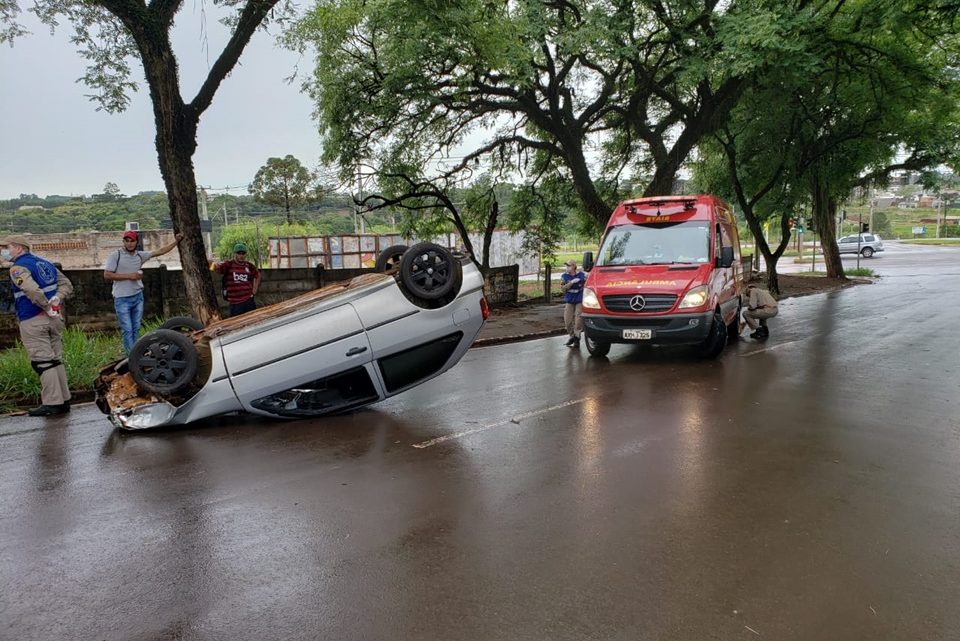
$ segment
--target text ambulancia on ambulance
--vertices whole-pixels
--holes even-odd
[[[717,197],[710,195],[652,197],[625,201],[617,206],[610,217],[595,262],[592,252],[584,253],[583,266],[589,273],[584,289],[582,317],[587,348],[592,356],[606,356],[612,343],[622,343],[694,346],[704,357],[713,358],[721,353],[730,337],[738,336],[743,275],[737,226],[731,208]]]

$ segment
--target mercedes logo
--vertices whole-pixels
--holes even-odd
[[[629,304],[630,308],[634,311],[642,311],[646,304],[644,297],[640,295],[636,295],[631,298]]]

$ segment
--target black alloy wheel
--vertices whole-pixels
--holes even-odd
[[[203,324],[198,320],[194,318],[186,316],[178,316],[169,319],[160,326],[160,329],[168,329],[176,331],[183,334],[188,334],[198,330],[203,329]]]
[[[176,394],[189,386],[196,376],[198,369],[198,352],[191,339],[179,332],[172,329],[157,329],[146,334],[136,342],[129,356],[129,369],[139,387],[159,395]]]
[[[411,247],[403,256],[400,263],[400,278],[403,285],[412,296],[429,301],[440,299],[452,292],[458,292],[462,283],[462,269],[460,264],[448,250],[434,243],[424,242]]]
[[[400,244],[388,247],[380,253],[376,260],[375,267],[376,271],[382,273],[391,273],[398,269],[404,253],[408,250],[408,246]]]

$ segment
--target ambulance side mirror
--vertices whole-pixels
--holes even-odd
[[[734,251],[732,246],[725,246],[721,248],[721,253],[719,261],[719,267],[725,268],[732,267],[734,260]]]
[[[583,271],[590,271],[594,265],[593,254],[589,251],[583,253],[582,267]]]

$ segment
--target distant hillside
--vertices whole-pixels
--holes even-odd
[[[162,192],[144,192],[133,196],[110,196],[103,194],[92,196],[51,196],[22,195],[17,199],[0,200],[0,232],[23,234],[63,233],[77,231],[119,231],[125,229],[126,222],[135,221],[144,230],[160,229],[165,221],[169,220],[169,210],[166,195]],[[212,220],[215,233],[226,224],[258,222],[263,225],[279,224],[286,220],[286,213],[280,208],[255,201],[252,196],[217,195],[210,198],[207,205],[208,216]],[[348,233],[354,230],[353,202],[348,195],[334,194],[291,213],[295,221],[309,224],[320,233]],[[367,224],[373,226],[388,226],[391,222],[389,213],[368,213],[365,217]]]

